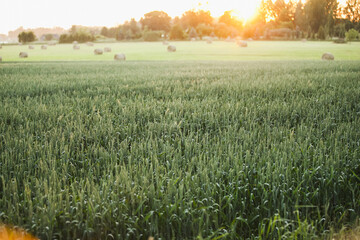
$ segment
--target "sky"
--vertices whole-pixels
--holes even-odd
[[[156,10],[164,11],[172,17],[179,16],[186,11],[192,9],[200,9],[209,10],[214,17],[218,17],[222,15],[224,11],[234,10],[234,15],[245,20],[253,16],[261,0],[183,0],[179,1],[167,0],[103,0],[99,1],[79,0],[63,0],[59,1],[47,0],[5,0],[1,3],[0,14],[0,34],[7,34],[9,31],[14,30],[21,26],[25,28],[50,27],[60,26],[68,30],[72,25],[95,26],[104,26],[111,27],[119,25],[132,18],[139,20],[145,13]]]
[[[240,16],[244,19],[248,18],[255,13],[258,4],[261,0],[183,0],[179,1],[165,0],[103,0],[99,1],[79,0],[63,0],[59,1],[43,0],[6,0],[1,4],[0,13],[0,34],[7,34],[9,30],[14,30],[22,25],[25,28],[50,27],[59,26],[68,29],[73,25],[96,26],[105,26],[112,27],[132,18],[139,20],[145,13],[156,10],[164,11],[172,17],[179,16],[186,11],[192,9],[200,9],[209,10],[214,17],[221,16],[225,10],[235,10],[236,15]]]

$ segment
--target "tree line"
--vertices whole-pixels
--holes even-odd
[[[341,6],[337,0],[315,0],[299,1],[291,0],[287,1],[283,0],[262,0],[255,16],[249,21],[245,22],[233,16],[231,11],[225,11],[223,15],[216,19],[212,17],[210,11],[198,10],[190,10],[183,13],[181,17],[170,18],[167,13],[160,11],[155,11],[147,13],[137,23],[134,19],[116,27],[110,28],[103,27],[101,35],[119,40],[126,40],[143,38],[147,40],[155,39],[161,35],[166,36],[170,39],[179,40],[207,36],[223,38],[240,36],[246,38],[263,39],[290,38],[298,38],[319,39],[323,40],[334,37],[344,38],[346,33],[350,30],[360,32],[360,0],[347,0],[345,6]]]
[[[326,40],[334,37],[341,38],[345,38],[346,34],[355,38],[359,38],[358,33],[360,30],[360,0],[347,0],[345,6],[341,6],[337,0],[291,0],[287,1],[283,0],[262,0],[254,17],[246,22],[235,17],[231,11],[226,11],[218,18],[214,18],[209,11],[199,10],[189,10],[185,12],[179,17],[171,18],[166,12],[160,11],[154,11],[147,13],[138,21],[132,19],[119,26],[109,28],[104,27],[98,32],[89,31],[85,28],[77,28],[74,25],[67,34],[60,35],[60,42],[69,42],[76,41],[80,42],[93,41],[97,37],[115,38],[117,40],[134,40],[141,39],[147,41],[155,41],[160,39],[181,40],[196,38],[201,38],[205,36],[217,37],[222,39],[238,37],[258,39],[295,39],[302,38]]]

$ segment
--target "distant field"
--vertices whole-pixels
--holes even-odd
[[[0,222],[21,226],[43,239],[147,239],[148,235],[160,239],[242,239],[246,238],[271,239],[310,239],[317,237],[323,239],[330,228],[353,223],[360,215],[360,61],[343,61],[327,62],[319,61],[320,53],[326,50],[332,52],[341,59],[357,59],[359,44],[335,45],[331,43],[277,43],[251,42],[249,48],[241,49],[230,43],[177,43],[179,51],[174,54],[167,53],[161,43],[122,43],[111,45],[114,50],[127,53],[130,60],[208,59],[262,59],[273,58],[277,59],[308,58],[316,61],[133,61],[120,64],[115,62],[3,63],[0,68]],[[76,56],[70,45],[60,45],[45,51],[35,50],[27,61],[54,59],[91,60],[112,58],[112,54],[92,56],[91,47],[83,46]],[[16,53],[24,46],[0,50]],[[206,49],[213,49],[211,53],[205,56]]]
[[[125,53],[128,60],[132,61],[141,60],[151,61],[156,60],[255,60],[319,60],[324,52],[332,52],[335,56],[335,60],[360,60],[360,42],[348,44],[335,44],[331,42],[315,42],[309,41],[305,43],[298,41],[286,41],[282,42],[274,41],[256,41],[248,42],[248,48],[241,48],[237,46],[235,42],[214,41],[211,45],[203,41],[197,42],[170,42],[177,47],[176,53],[168,53],[165,46],[160,42],[144,42],[122,43],[95,44],[95,47],[90,47],[85,44],[80,44],[80,50],[72,50],[72,44],[62,44],[54,46],[49,46],[47,50],[41,50],[39,45],[35,45],[35,50],[29,50],[27,45],[21,46],[4,46],[0,51],[3,61],[105,61],[112,61],[115,53]],[[95,56],[93,52],[94,48],[103,48],[106,47],[112,47],[112,53],[105,53],[99,56]],[[21,60],[18,56],[20,51],[25,51],[29,53],[29,58]]]

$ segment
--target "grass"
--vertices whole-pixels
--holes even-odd
[[[333,62],[311,61],[132,61],[124,62],[2,63],[0,70],[0,222],[20,226],[42,239],[143,239],[153,235],[157,239],[220,239],[256,238],[261,239],[288,238],[307,239],[326,236],[334,228],[357,221],[360,211],[360,141],[360,106],[359,61],[337,61]]]
[[[146,43],[142,42],[122,43],[97,43],[94,47],[90,47],[85,44],[80,44],[80,50],[73,50],[71,44],[64,44],[53,46],[49,46],[47,50],[41,50],[38,44],[34,50],[29,50],[27,45],[19,46],[3,46],[0,52],[4,62],[25,61],[113,61],[114,53],[125,53],[128,61],[139,61],[190,60],[231,60],[231,61],[244,60],[320,60],[323,53],[330,52],[335,55],[335,60],[360,60],[360,42],[356,42],[348,44],[335,44],[331,42],[310,42],[303,43],[299,41],[287,41],[283,42],[273,41],[257,41],[249,42],[248,48],[240,48],[233,42],[214,42],[210,45],[203,41],[198,42],[172,42],[177,48],[176,53],[168,53],[165,46],[160,42],[150,42]],[[103,48],[105,47],[112,47],[112,53],[106,53],[96,56],[93,51],[96,48]],[[29,58],[22,59],[18,56],[21,51],[25,51],[29,53]]]

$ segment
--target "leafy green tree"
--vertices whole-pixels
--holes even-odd
[[[334,23],[334,19],[336,15],[336,11],[338,7],[338,3],[337,0],[308,0],[305,5],[305,13],[307,21],[307,23],[311,28],[312,33],[315,33],[319,31],[320,26],[327,27],[328,29],[333,28]]]
[[[294,19],[295,26],[298,26],[302,31],[306,30],[306,19],[304,9],[304,3],[303,5],[302,0],[298,0],[300,1],[297,3],[295,12]]]
[[[143,37],[144,41],[156,41],[160,40],[161,36],[163,32],[164,31],[157,31],[147,30],[143,32]]]
[[[183,30],[181,26],[178,24],[174,25],[171,29],[170,34],[170,39],[173,40],[181,40],[185,39],[185,35]]]
[[[148,27],[148,29],[155,31],[163,31],[167,32],[170,30],[171,26],[170,21],[171,21],[171,17],[168,16],[168,14],[162,11],[153,11],[148,13],[147,13],[143,16],[145,17],[141,19],[140,22],[143,26],[144,27]]]
[[[200,38],[202,38],[204,36],[210,36],[210,35],[214,30],[215,29],[211,26],[203,23],[197,26],[196,30]]]
[[[19,42],[23,43],[32,42],[36,40],[36,38],[35,34],[31,31],[27,32],[21,32],[18,36],[18,38]]]
[[[346,31],[345,24],[346,23],[340,23],[336,25],[335,24],[334,31],[334,35],[337,37],[344,38],[345,36]]]
[[[346,38],[348,41],[352,41],[359,37],[359,33],[358,31],[354,29],[350,29],[347,33],[346,31]]]
[[[318,32],[318,39],[323,40],[325,40],[326,39],[326,35],[325,30],[323,26],[320,26]]]

